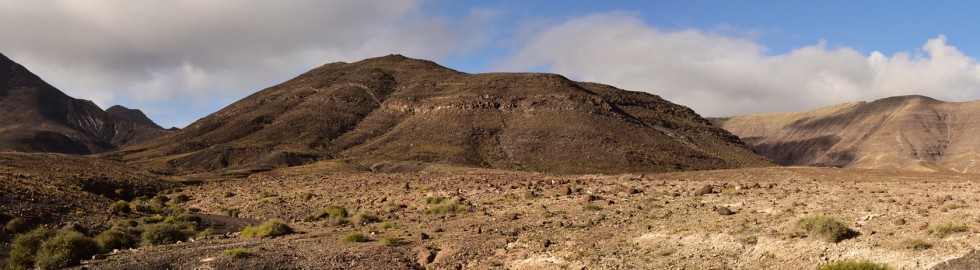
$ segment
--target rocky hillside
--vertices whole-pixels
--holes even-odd
[[[143,142],[161,137],[169,132],[152,123],[136,122],[108,114],[90,101],[72,98],[47,83],[21,65],[0,54],[0,151],[39,152],[49,152],[79,154],[97,153],[113,149],[120,146]]]
[[[691,110],[646,93],[625,91],[607,85],[575,82],[556,74],[516,73],[465,74],[440,66],[433,62],[392,55],[350,63],[337,62],[321,66],[284,83],[260,91],[190,125],[172,136],[143,145],[125,148],[117,153],[127,161],[164,173],[223,171],[253,171],[308,163],[316,160],[341,159],[358,166],[384,171],[407,164],[450,164],[475,167],[569,173],[696,170],[771,165],[769,161],[755,154],[736,137],[714,126]]]
[[[980,163],[980,137],[976,136],[980,123],[973,120],[980,111],[980,101],[959,103],[945,102],[922,96],[899,96],[868,102],[847,103],[806,112],[750,115],[711,119],[715,124],[737,135],[761,154],[783,165],[804,165],[933,171],[946,170],[961,172],[976,172]]]

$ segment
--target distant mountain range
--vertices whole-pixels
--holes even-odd
[[[170,133],[156,125],[138,110],[132,110],[117,106],[109,112],[103,110],[90,101],[72,98],[50,85],[21,65],[0,54],[0,151],[37,152],[48,152],[78,154],[98,153],[128,145],[140,143],[155,139]]]
[[[980,101],[958,103],[941,101],[922,96],[901,96],[882,99],[871,102],[855,102],[817,109],[809,112],[762,114],[711,119],[714,124],[737,135],[761,154],[783,165],[802,165],[926,171],[952,171],[970,173],[980,171],[980,117]]]
[[[174,134],[145,144],[123,148],[115,153],[124,160],[157,172],[176,174],[222,171],[258,171],[325,160],[338,160],[380,171],[406,163],[441,164],[500,169],[566,173],[654,172],[728,168],[772,165],[771,161],[757,155],[735,136],[714,126],[691,110],[651,94],[626,91],[602,84],[575,82],[556,74],[526,73],[465,74],[427,61],[392,55],[350,63],[337,62],[324,65],[288,81],[253,94],[194,123]]]

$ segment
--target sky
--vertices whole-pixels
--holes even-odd
[[[452,69],[468,72],[555,72],[575,80],[600,82],[628,90],[652,93],[691,108],[703,116],[712,117],[757,113],[804,111],[845,102],[868,101],[891,96],[917,94],[948,101],[980,100],[980,71],[975,56],[980,54],[980,35],[976,35],[974,14],[980,10],[980,1],[588,1],[311,0],[64,0],[34,1],[0,0],[0,51],[72,97],[92,100],[103,108],[118,104],[142,110],[160,125],[182,127],[261,89],[281,83],[319,65],[339,61],[351,62],[392,53],[432,60]]]

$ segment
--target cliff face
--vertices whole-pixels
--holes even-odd
[[[407,161],[493,168],[553,172],[577,172],[673,171],[771,165],[769,161],[755,154],[734,136],[712,125],[689,109],[649,94],[625,91],[599,84],[574,82],[555,74],[512,73],[466,74],[442,67],[432,62],[394,55],[349,63],[331,63],[312,70],[294,79],[258,92],[196,122],[170,137],[144,145],[124,149],[118,152],[124,159],[160,172],[179,173],[229,170],[247,170],[296,165],[324,159],[343,159],[368,168]]]
[[[960,172],[974,172],[978,170],[980,155],[980,137],[975,136],[980,129],[980,121],[974,120],[980,111],[980,102],[951,103],[920,96],[901,96],[866,102],[848,103],[807,112],[751,115],[712,119],[717,126],[724,128],[739,136],[761,154],[783,165],[805,165],[933,171],[938,170],[948,170]]]
[[[98,153],[131,143],[143,142],[163,136],[168,132],[154,125],[134,122],[110,115],[89,101],[72,98],[48,84],[25,68],[0,53],[0,151],[45,152],[80,154]]]

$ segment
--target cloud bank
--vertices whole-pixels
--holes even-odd
[[[660,31],[625,13],[607,13],[573,19],[544,29],[497,67],[503,70],[523,70],[540,68],[581,80],[600,82],[635,91],[646,91],[691,108],[704,116],[725,116],[754,113],[801,111],[839,103],[875,99],[899,95],[919,94],[950,101],[974,100],[980,98],[980,69],[975,59],[946,43],[946,36],[939,36],[929,40],[915,53],[903,52],[888,56],[876,51],[866,55],[847,47],[832,47],[822,42],[776,55],[767,54],[766,48],[752,40],[716,34],[699,30]]]
[[[199,117],[248,94],[283,81],[309,69],[332,61],[354,61],[369,57],[397,53],[438,60],[480,42],[477,37],[466,35],[482,25],[484,15],[474,14],[462,22],[446,20],[419,11],[420,2],[411,0],[338,0],[334,1],[300,0],[286,2],[269,0],[179,0],[171,1],[137,0],[77,1],[70,0],[36,1],[0,0],[0,51],[74,97],[89,99],[104,107],[123,101],[128,106],[144,109],[164,125],[185,125]]]

